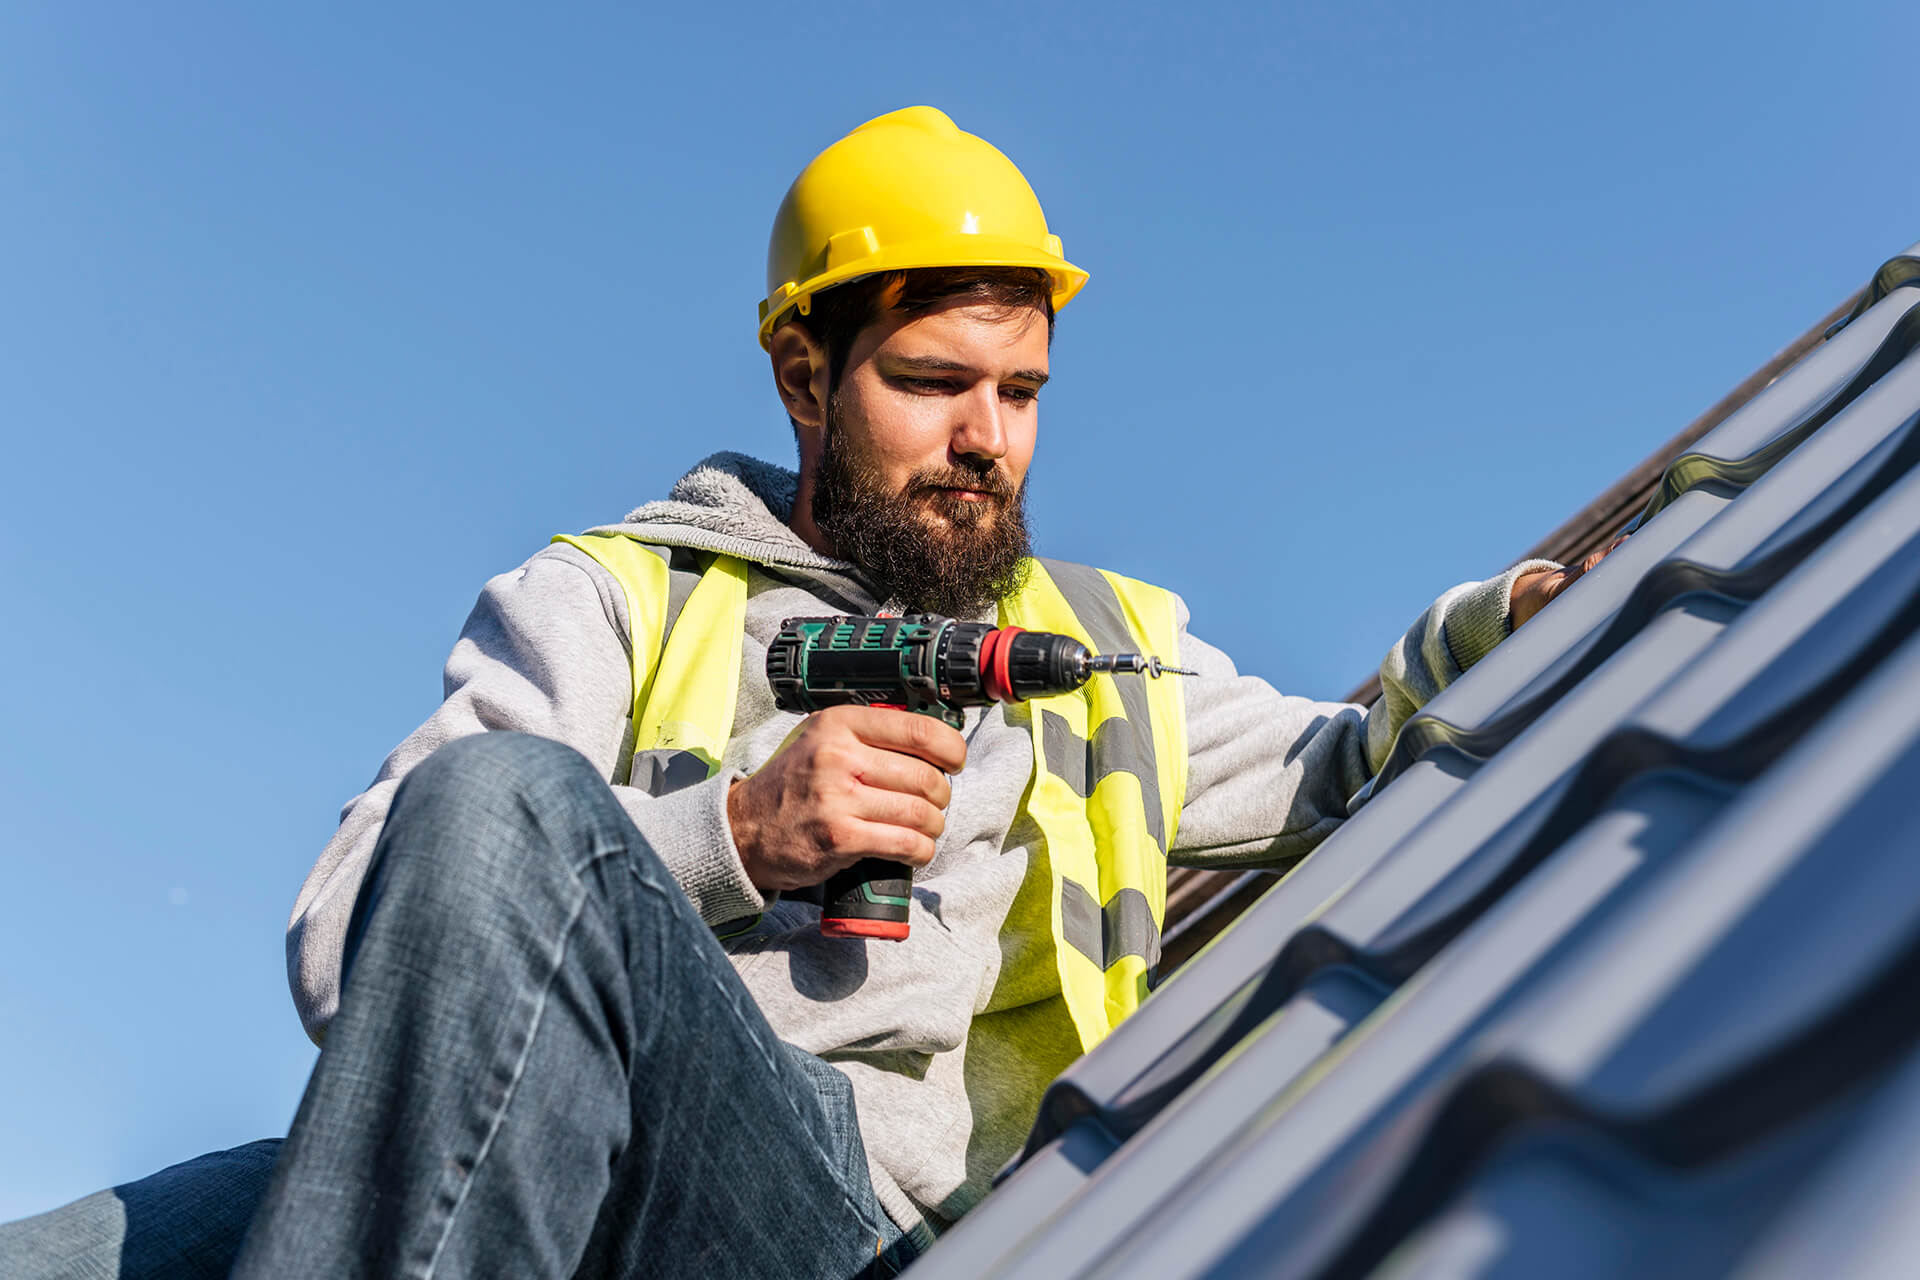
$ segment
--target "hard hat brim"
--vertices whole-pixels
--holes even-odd
[[[758,339],[763,348],[770,348],[771,331],[797,308],[825,289],[868,275],[897,270],[956,267],[1028,267],[1046,271],[1052,283],[1052,304],[1056,313],[1079,292],[1090,274],[1061,258],[1038,251],[1034,246],[1016,239],[977,234],[955,234],[891,246],[826,271],[764,300]]]

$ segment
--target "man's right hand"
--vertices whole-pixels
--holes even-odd
[[[752,883],[763,892],[787,891],[817,884],[864,857],[879,857],[921,868],[932,860],[951,793],[949,777],[966,763],[966,742],[959,732],[936,718],[892,709],[846,706],[809,714],[758,772],[731,785],[726,803],[733,840]]]

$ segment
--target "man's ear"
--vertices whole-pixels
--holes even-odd
[[[801,325],[789,323],[775,330],[771,336],[770,355],[776,390],[788,415],[798,427],[820,428],[825,425],[828,367],[824,349]]]

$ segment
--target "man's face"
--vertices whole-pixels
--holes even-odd
[[[1037,394],[1048,375],[1048,323],[1037,310],[955,302],[911,319],[889,311],[857,337],[828,406],[824,447],[813,497],[812,517],[843,557],[861,566],[884,594],[914,609],[971,617],[1018,588],[1029,543],[1024,514],[1025,479],[1037,438]]]

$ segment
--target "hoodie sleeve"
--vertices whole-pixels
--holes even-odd
[[[1181,660],[1200,674],[1185,684],[1189,749],[1188,794],[1170,861],[1180,865],[1213,868],[1265,866],[1283,868],[1303,857],[1345,820],[1347,801],[1383,763],[1401,723],[1488,653],[1509,633],[1508,605],[1514,581],[1523,574],[1560,567],[1551,561],[1529,560],[1488,581],[1458,585],[1438,598],[1388,652],[1379,669],[1383,694],[1371,707],[1280,694],[1262,678],[1240,675],[1229,656],[1193,636],[1182,635]]]
[[[307,877],[294,906],[286,941],[289,983],[305,1029],[319,1043],[337,1007],[347,924],[392,799],[404,776],[442,744],[489,729],[519,731],[566,743],[586,757],[603,777],[624,779],[631,738],[631,677],[624,603],[617,586],[582,553],[557,545],[486,584],[446,663],[442,706],[390,754],[371,786],[344,806],[340,827]],[[755,915],[766,903],[747,878],[725,816],[725,792],[733,774],[723,774],[660,799],[622,784],[613,788],[623,807],[710,924]]]

